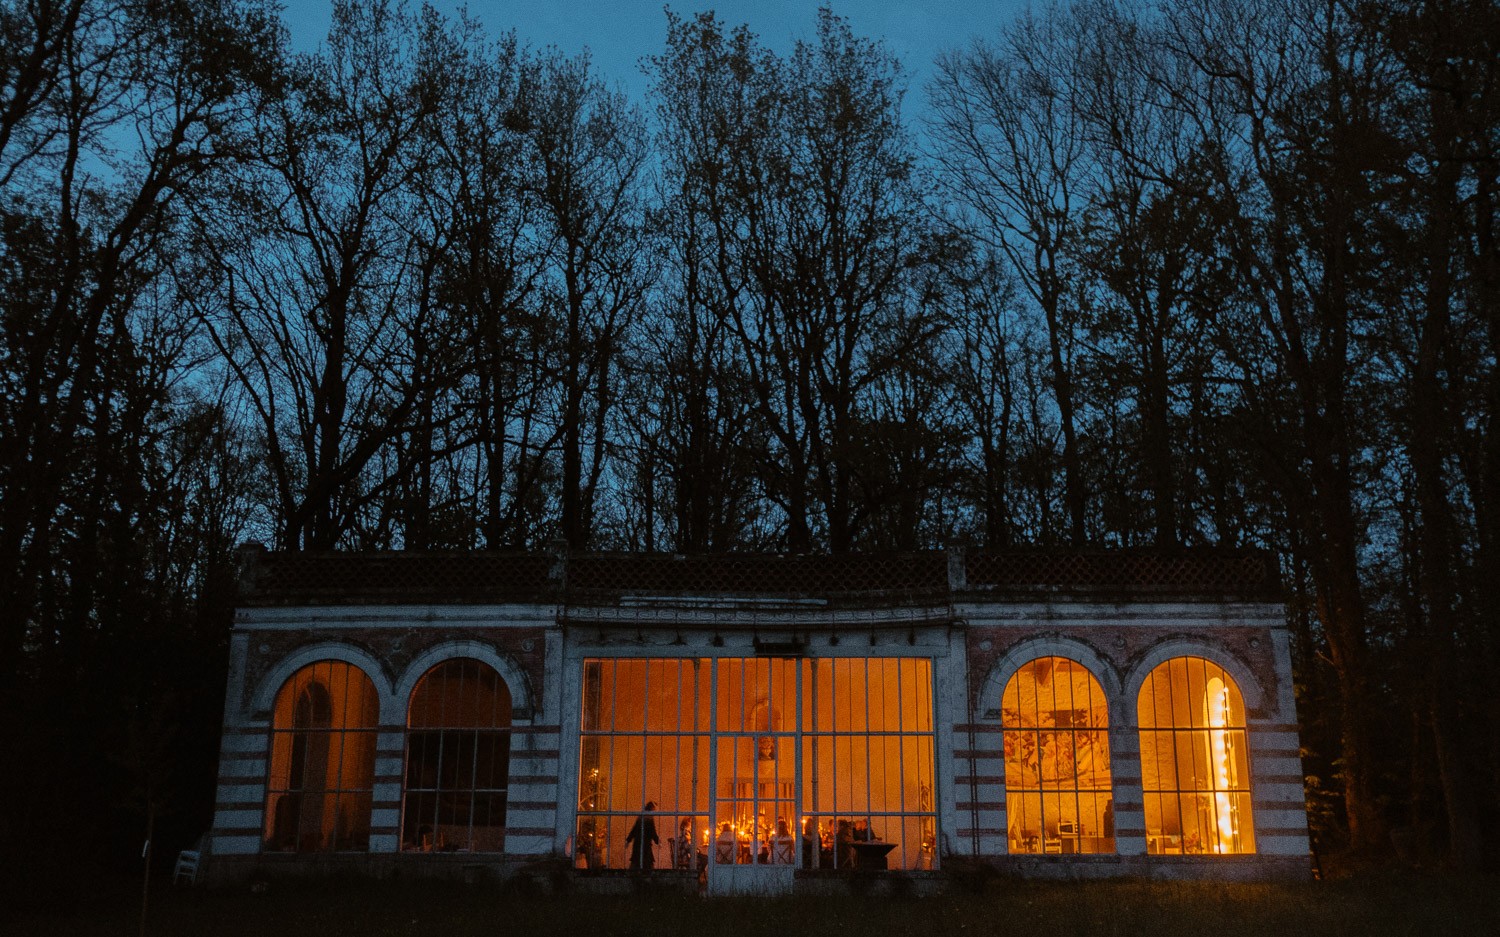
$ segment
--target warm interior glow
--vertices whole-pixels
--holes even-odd
[[[1083,665],[1063,657],[1043,657],[1025,664],[1009,681],[1002,697],[1008,842],[1012,853],[1097,853],[1115,850],[1112,789],[1108,737],[1108,705],[1099,683]]]
[[[1221,666],[1200,657],[1173,658],[1154,669],[1142,686],[1137,707],[1141,744],[1142,778],[1148,852],[1155,854],[1230,854],[1255,852],[1244,706],[1237,684]]]
[[[892,843],[890,867],[919,867],[936,853],[931,666],[925,659],[699,659],[600,659],[584,661],[577,862],[581,865],[620,867],[630,862],[624,841],[646,802],[656,803],[654,822],[661,841],[654,863],[693,868],[699,861],[843,868],[853,861],[860,838]]]
[[[442,662],[424,674],[415,687],[409,704],[402,823],[402,849],[412,851],[502,851],[504,841],[512,702],[509,689],[493,668],[477,659],[457,658]]]
[[[359,668],[340,661],[320,661],[298,670],[279,690],[273,708],[271,753],[269,758],[265,815],[265,843],[268,850],[307,852],[368,849],[378,702],[372,682]]]
[[[1234,842],[1235,826],[1230,799],[1224,792],[1233,787],[1232,768],[1229,756],[1229,737],[1226,728],[1230,723],[1230,706],[1227,688],[1219,677],[1215,676],[1207,680],[1206,703],[1208,708],[1207,723],[1209,727],[1211,767],[1216,776],[1215,807],[1220,836],[1215,846],[1215,851],[1224,852],[1226,843]]]

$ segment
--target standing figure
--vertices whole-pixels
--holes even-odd
[[[770,843],[770,863],[775,864],[791,865],[795,863],[795,841],[790,831],[787,819],[777,819],[776,832]]]
[[[680,869],[690,869],[695,867],[695,861],[697,854],[696,845],[693,840],[693,818],[685,817],[680,820],[678,835],[674,841],[674,867]]]
[[[643,812],[637,819],[626,836],[626,843],[630,851],[630,870],[653,870],[655,857],[654,848],[659,842],[654,820],[648,813],[656,809],[655,801],[648,801],[643,808]]]

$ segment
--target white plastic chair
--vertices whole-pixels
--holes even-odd
[[[190,886],[195,884],[201,859],[203,839],[201,837],[192,849],[180,851],[173,873],[173,885],[177,883],[185,878]]]

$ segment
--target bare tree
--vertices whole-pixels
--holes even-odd
[[[1082,324],[1077,270],[1074,261],[1088,176],[1086,136],[1078,104],[1078,45],[1075,24],[1065,10],[1052,6],[1036,16],[1029,11],[1005,29],[997,43],[977,40],[966,49],[941,56],[930,92],[935,115],[931,129],[949,195],[975,212],[992,244],[1007,256],[1016,275],[1042,313],[1050,359],[1050,381],[1060,429],[1068,540],[1075,545],[1086,543],[1088,499],[1076,387],[1076,341]]]
[[[190,379],[192,334],[171,271],[190,247],[183,233],[183,202],[208,188],[213,178],[241,149],[240,121],[273,81],[280,50],[272,12],[251,3],[163,4],[99,0],[39,2],[0,6],[0,556],[0,596],[9,611],[0,625],[0,726],[20,762],[57,766],[55,785],[0,783],[16,810],[8,833],[40,844],[31,866],[47,869],[68,843],[88,840],[107,823],[118,792],[83,762],[118,742],[108,733],[117,712],[159,690],[156,654],[169,637],[183,637],[188,605],[199,596],[201,566],[181,564],[196,551],[205,566],[224,561],[222,538],[233,536],[234,517],[207,512],[164,524],[173,506],[172,486],[182,480],[199,423],[224,428],[218,413],[192,418],[200,399]],[[32,826],[43,816],[54,832],[44,836]],[[46,728],[67,719],[73,737]],[[73,690],[81,682],[96,690],[81,697]]]
[[[1087,380],[1101,391],[1125,396],[1124,432],[1108,448],[1124,457],[1120,470],[1103,473],[1106,488],[1116,488],[1125,513],[1106,526],[1128,543],[1138,529],[1158,547],[1176,547],[1197,525],[1194,485],[1196,449],[1187,444],[1200,411],[1184,407],[1192,399],[1189,387],[1211,375],[1214,362],[1203,324],[1231,290],[1216,244],[1218,227],[1212,200],[1201,196],[1206,186],[1201,145],[1188,118],[1172,106],[1163,90],[1163,70],[1183,63],[1159,54],[1150,42],[1150,29],[1131,12],[1109,1],[1079,5],[1072,13],[1081,36],[1078,104],[1095,178],[1083,209],[1078,262],[1089,270],[1092,314],[1088,332],[1094,373]],[[1166,81],[1176,84],[1188,78],[1168,75]]]
[[[1357,389],[1370,380],[1359,327],[1372,269],[1360,244],[1374,202],[1367,175],[1380,150],[1359,144],[1377,88],[1355,72],[1369,62],[1359,54],[1357,27],[1337,6],[1291,0],[1242,5],[1206,0],[1176,6],[1165,28],[1162,47],[1193,66],[1199,80],[1175,87],[1176,102],[1199,123],[1195,130],[1220,156],[1209,165],[1223,217],[1226,256],[1240,285],[1242,304],[1228,306],[1215,317],[1222,352],[1240,376],[1246,404],[1259,426],[1260,466],[1278,490],[1289,522],[1301,526],[1323,630],[1341,686],[1345,804],[1353,844],[1371,849],[1383,839],[1383,819],[1376,801],[1368,606],[1360,571],[1367,516],[1360,508],[1362,486],[1372,468],[1367,434],[1374,424]],[[1284,39],[1269,45],[1264,38],[1273,31]]]
[[[853,37],[845,23],[825,10],[820,15],[816,43],[800,43],[786,61],[767,53],[743,27],[727,36],[711,14],[690,23],[671,22],[667,54],[657,60],[659,86],[675,93],[677,163],[696,188],[695,205],[713,239],[714,297],[736,340],[757,405],[758,431],[769,445],[760,461],[765,490],[785,519],[785,543],[801,551],[824,539],[834,551],[849,550],[857,538],[860,516],[857,449],[861,409],[877,375],[905,348],[875,345],[874,338],[894,319],[913,215],[919,211],[912,155],[899,122],[900,68],[883,46]]]
[[[983,543],[992,548],[1009,547],[1022,532],[1013,503],[1017,455],[1016,422],[1019,418],[1017,359],[1030,329],[1016,303],[1015,286],[1005,271],[1003,260],[992,251],[977,246],[948,266],[954,292],[963,308],[955,310],[951,381],[967,443],[964,448],[973,481],[968,487],[970,506],[979,514]]]
[[[1468,679],[1480,679],[1500,658],[1483,621],[1494,605],[1492,541],[1494,465],[1486,456],[1493,451],[1496,330],[1495,260],[1481,248],[1500,212],[1496,199],[1496,116],[1500,115],[1493,33],[1500,19],[1492,5],[1457,4],[1452,9],[1375,7],[1369,58],[1383,65],[1384,103],[1394,112],[1369,139],[1382,143],[1389,156],[1379,167],[1392,185],[1394,208],[1404,223],[1386,226],[1378,247],[1393,268],[1411,271],[1407,276],[1382,278],[1376,288],[1377,300],[1394,313],[1381,320],[1389,371],[1401,383],[1392,398],[1392,417],[1409,469],[1407,558],[1414,594],[1405,604],[1425,666],[1415,692],[1427,710],[1452,859],[1471,868],[1482,862],[1484,815],[1481,793],[1500,773],[1500,706],[1477,706],[1457,689]],[[1488,721],[1488,759],[1475,759],[1475,727]],[[1424,809],[1419,792],[1413,792],[1414,811]]]
[[[347,541],[360,525],[362,512],[411,466],[403,464],[381,478],[369,476],[379,454],[407,426],[426,392],[426,376],[414,368],[409,338],[430,323],[421,293],[422,245],[410,235],[417,218],[410,180],[429,143],[422,130],[437,109],[442,77],[423,69],[411,41],[412,21],[387,3],[368,5],[338,4],[325,55],[304,58],[286,95],[274,101],[258,131],[262,146],[239,179],[234,201],[220,202],[218,213],[206,214],[205,246],[214,251],[224,272],[221,291],[207,299],[204,320],[256,414],[277,502],[277,539],[284,548],[328,549]]]
[[[758,496],[751,434],[755,404],[717,288],[720,282],[711,265],[712,238],[706,234],[693,188],[669,166],[667,172],[677,190],[662,200],[666,203],[657,215],[666,259],[652,311],[640,322],[628,361],[627,404],[621,414],[629,428],[630,462],[636,474],[633,502],[642,535],[632,540],[646,550],[658,549],[658,533],[677,552],[719,551],[754,544],[752,521]]]
[[[424,127],[431,144],[413,179],[426,220],[421,229],[432,231],[432,302],[452,324],[451,372],[437,404],[450,416],[442,441],[428,445],[437,451],[449,451],[441,491],[424,496],[444,518],[445,536],[456,545],[477,533],[487,547],[522,546],[537,542],[536,529],[545,518],[534,516],[545,463],[533,438],[546,406],[542,356],[553,340],[534,300],[545,266],[549,238],[531,218],[540,211],[537,165],[528,155],[525,91],[529,68],[514,34],[490,42],[474,21],[462,19],[431,41],[445,45],[445,91],[438,111]]]
[[[550,242],[547,270],[537,296],[557,334],[549,369],[560,396],[555,420],[561,461],[560,521],[563,538],[573,547],[587,546],[593,534],[595,503],[605,468],[610,410],[618,395],[617,359],[652,278],[651,259],[646,251],[643,179],[648,142],[642,117],[595,76],[587,57],[569,59],[553,54],[539,61],[527,104],[528,142],[538,168],[538,203]]]

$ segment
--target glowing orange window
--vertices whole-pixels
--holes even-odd
[[[378,703],[374,685],[362,670],[343,661],[318,661],[297,671],[279,690],[274,706],[265,816],[265,849],[275,851],[355,851],[368,849]]]
[[[1149,674],[1138,697],[1143,789],[1148,852],[1154,854],[1230,854],[1255,852],[1244,703],[1238,686],[1222,667],[1201,657],[1178,657],[1162,663]]]
[[[1099,682],[1083,665],[1063,657],[1043,657],[1025,664],[1008,682],[1002,698],[1008,836],[1011,853],[1101,853],[1115,850],[1111,771],[1107,733],[1109,708]]]
[[[508,787],[512,700],[509,688],[493,668],[476,659],[460,658],[442,662],[425,673],[412,692],[408,716],[401,849],[408,851],[498,852],[503,850]]]

